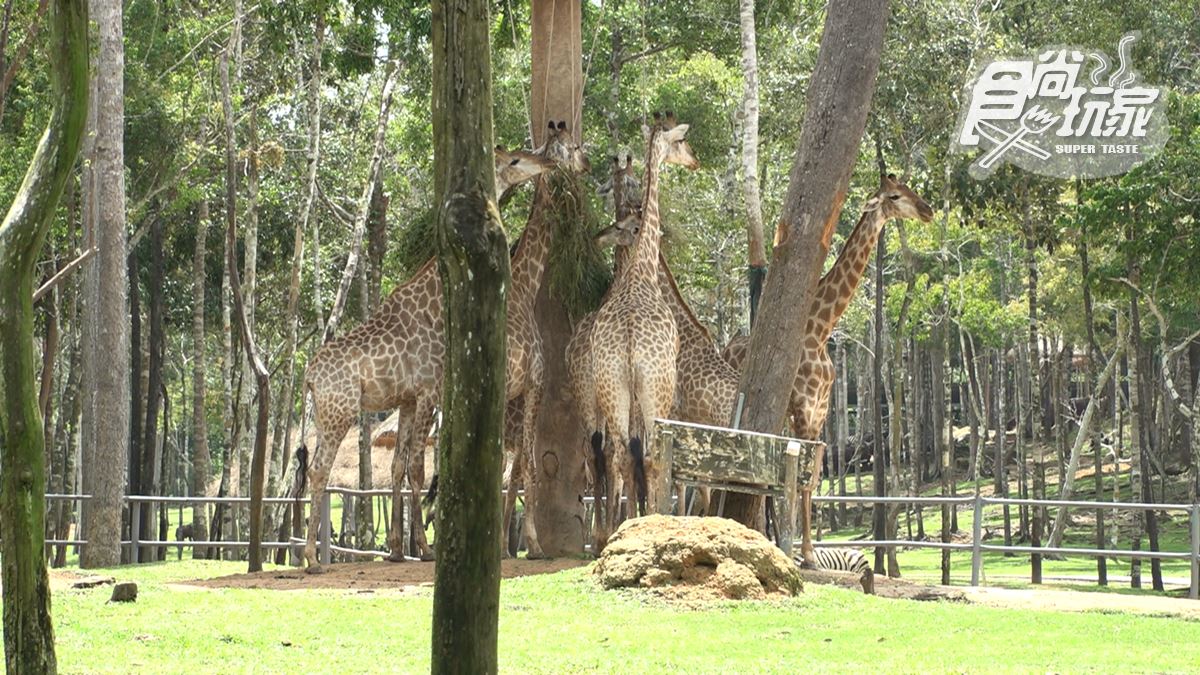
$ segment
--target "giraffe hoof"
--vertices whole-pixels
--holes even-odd
[[[801,569],[811,570],[815,570],[819,569],[815,562],[810,562],[807,558],[803,558],[800,564]]]
[[[435,555],[431,552],[421,554],[420,559],[423,562],[430,562],[435,560]]]
[[[316,575],[325,573],[326,571],[320,564],[316,564],[308,566],[305,570],[307,574]]]
[[[384,559],[388,562],[397,563],[402,563],[406,561],[404,554],[399,552],[395,552],[390,554]]]
[[[526,560],[533,560],[548,559],[548,556],[544,552],[540,551],[529,551],[526,555]]]

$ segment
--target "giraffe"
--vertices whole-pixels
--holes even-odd
[[[646,457],[643,443],[656,417],[669,416],[674,400],[679,339],[674,317],[664,301],[658,283],[660,224],[658,208],[658,182],[662,164],[669,161],[695,171],[700,165],[686,142],[687,124],[677,125],[673,113],[663,116],[656,114],[654,128],[643,127],[647,145],[641,232],[628,253],[628,260],[596,315],[590,336],[591,365],[598,409],[615,441],[613,451],[606,454],[606,501],[610,526],[615,525],[615,515],[622,481],[629,480],[634,487],[643,513],[648,502],[658,509],[657,465],[654,457]],[[605,429],[597,419],[593,432]],[[593,433],[593,444],[604,442]]]
[[[585,433],[595,437],[592,443],[591,479],[593,490],[593,553],[598,555],[607,538],[603,514],[605,506],[604,491],[606,468],[606,460],[602,443],[601,416],[598,406],[592,369],[591,338],[597,312],[591,312],[583,317],[576,325],[566,349],[565,358],[569,383]],[[628,249],[636,243],[641,227],[640,206],[634,206],[622,220],[597,234],[592,240],[599,249],[615,246],[616,269],[623,269]],[[617,198],[617,212],[623,212],[620,196]],[[620,172],[619,162],[614,157],[614,164]],[[509,495],[514,495],[511,481]],[[506,503],[506,514],[511,505]]]
[[[330,470],[343,438],[361,412],[380,412],[399,408],[401,414],[393,465],[393,518],[388,537],[392,560],[403,560],[400,528],[396,527],[403,473],[415,433],[413,419],[432,420],[434,398],[427,393],[439,389],[444,350],[441,311],[442,291],[435,258],[430,260],[406,283],[397,287],[364,324],[318,348],[305,371],[305,390],[312,396],[317,430],[317,447],[307,467],[300,467],[313,494],[304,555],[309,573],[321,572],[316,556],[316,535]],[[497,177],[497,197],[520,181],[528,180],[557,165],[551,158],[524,151],[507,151],[497,146],[495,154]],[[423,558],[431,553],[422,529],[418,528],[417,542]],[[419,513],[419,503],[412,513]]]
[[[826,351],[826,344],[840,318],[848,306],[862,278],[868,261],[884,225],[889,219],[917,219],[929,223],[934,212],[927,203],[892,175],[881,176],[880,188],[866,204],[859,220],[842,249],[833,267],[819,280],[800,342],[802,355],[789,406],[789,421],[794,437],[813,440],[819,439],[827,416],[830,392],[836,371]],[[812,483],[801,488],[801,525],[803,539],[801,553],[806,566],[814,566],[816,560],[812,543],[812,492],[819,485],[820,468],[823,464],[823,449],[816,459],[816,475]],[[739,371],[745,361],[749,337],[734,338],[722,354]]]

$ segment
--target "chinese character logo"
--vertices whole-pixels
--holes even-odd
[[[960,115],[956,146],[959,151],[982,150],[968,170],[975,179],[989,176],[1004,160],[1030,172],[1059,178],[1108,176],[1123,173],[1151,158],[1161,150],[1169,135],[1164,108],[1164,93],[1160,88],[1145,86],[1129,65],[1129,53],[1138,33],[1126,34],[1118,43],[1118,67],[1102,52],[1057,47],[1025,59],[1002,59],[986,64],[968,88],[969,104]]]

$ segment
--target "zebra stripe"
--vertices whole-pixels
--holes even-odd
[[[860,550],[847,548],[829,548],[821,547],[814,549],[814,562],[818,568],[833,571],[840,571],[851,572],[860,574],[871,570],[871,566],[866,556]],[[799,554],[795,557],[798,563],[803,560]]]

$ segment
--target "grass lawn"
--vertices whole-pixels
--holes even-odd
[[[1129,614],[1025,611],[956,604],[886,600],[811,583],[801,598],[768,603],[714,604],[699,610],[682,609],[626,593],[601,591],[591,583],[585,568],[503,582],[501,599],[500,670],[527,673],[619,672],[779,672],[868,670],[872,672],[1187,672],[1200,667],[1200,622]],[[244,563],[186,561],[111,570],[114,577],[138,581],[141,591],[136,604],[107,604],[108,588],[55,591],[53,605],[60,669],[69,673],[180,672],[427,672],[431,599],[428,587],[416,593],[335,591],[191,590],[169,583],[244,571]]]

